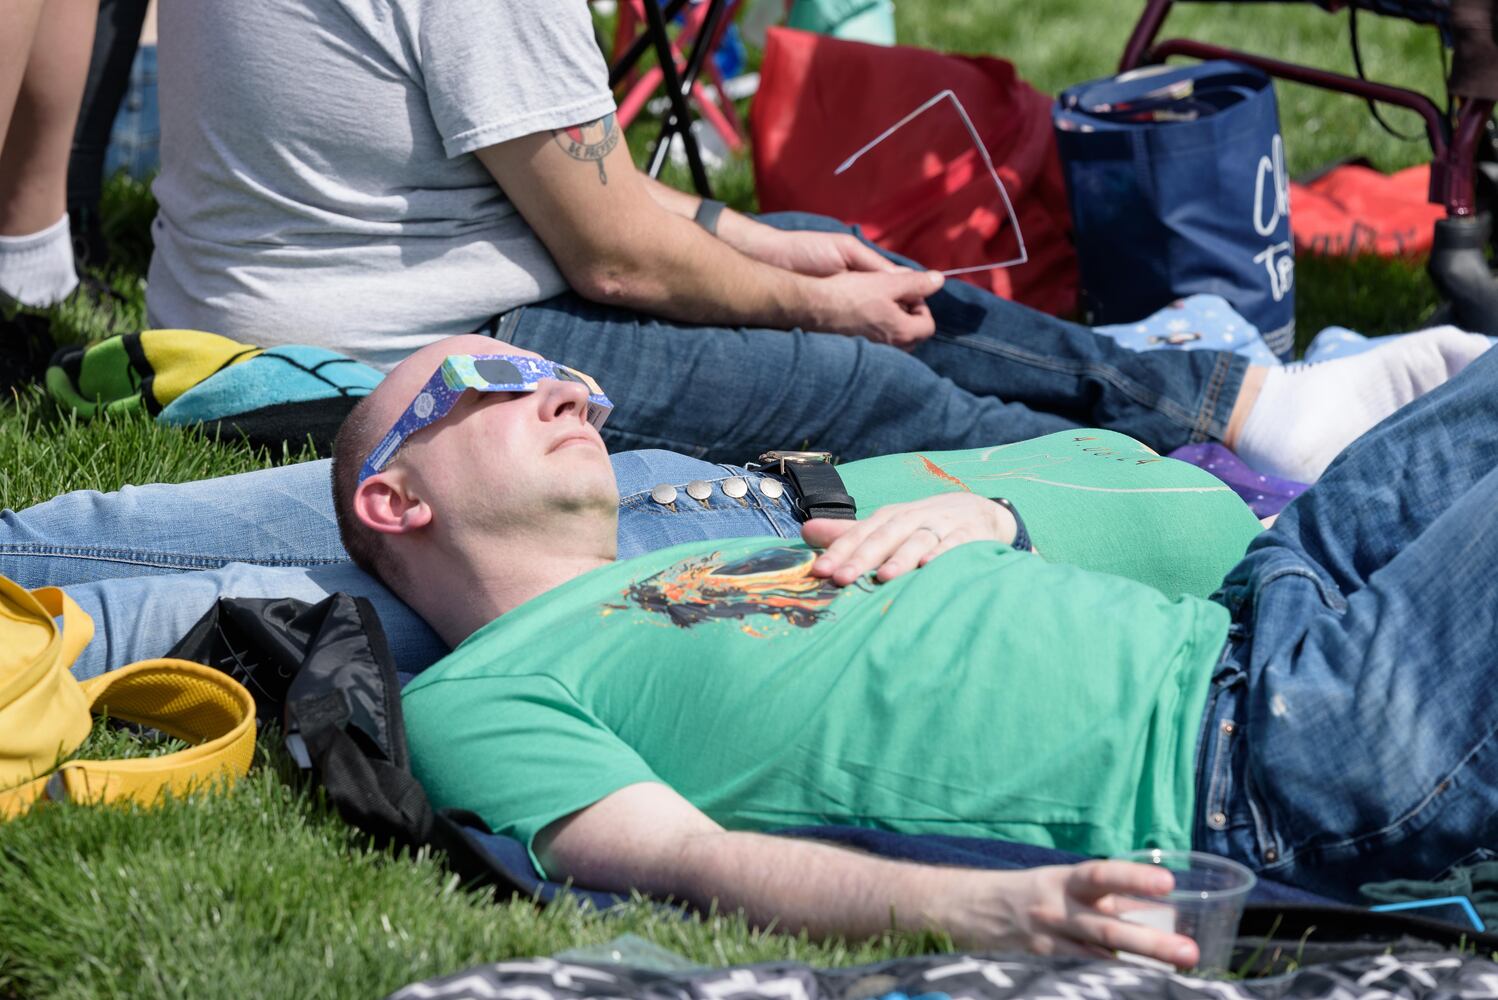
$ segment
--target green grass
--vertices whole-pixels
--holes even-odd
[[[276,455],[238,441],[222,441],[198,432],[159,424],[142,414],[108,416],[89,422],[59,411],[36,387],[31,387],[0,409],[0,506],[18,509],[38,503],[62,492],[79,489],[116,490],[127,484],[156,482],[175,483],[251,471],[286,462],[315,458],[310,449],[300,451],[285,449]]]
[[[37,810],[6,825],[0,838],[0,997],[68,998],[277,996],[307,998],[381,996],[406,983],[487,962],[603,943],[621,934],[635,933],[702,965],[782,959],[843,965],[929,951],[945,942],[913,935],[891,936],[851,946],[752,930],[737,917],[711,916],[685,921],[671,911],[639,901],[608,917],[569,903],[541,909],[522,899],[497,904],[488,893],[465,891],[434,859],[375,852],[290,775],[286,759],[261,740],[257,768],[229,794],[207,794],[166,802],[152,810],[63,806]],[[139,745],[138,741],[97,728],[83,752],[105,755]]]
[[[511,956],[547,954],[632,931],[704,965],[791,958],[832,966],[943,947],[941,940],[895,936],[848,947],[753,931],[731,916],[685,922],[644,904],[607,919],[568,905],[539,910],[527,901],[502,901],[460,890],[431,858],[396,858],[368,848],[291,775],[284,755],[265,739],[254,772],[231,794],[169,802],[157,809],[52,807],[0,826],[0,998],[213,997],[225,996],[374,997],[416,979]],[[0,404],[0,506],[21,508],[70,489],[114,489],[126,483],[173,482],[245,471],[309,457],[305,452],[272,454],[130,416],[86,423],[61,415],[34,389]],[[1140,4],[1135,0],[899,0],[899,34],[906,43],[1007,57],[1038,87],[1049,91],[1112,71]],[[1432,311],[1435,298],[1419,262],[1315,260],[1298,261],[1297,314],[1303,337],[1332,322],[1377,334],[1416,327]],[[1172,18],[1166,33],[1182,33],[1343,70],[1350,69],[1346,17],[1291,5],[1189,5]],[[155,205],[145,184],[116,178],[106,189],[104,216],[113,259],[107,278],[123,304],[102,309],[74,302],[56,312],[53,331],[60,342],[84,341],[144,325],[143,290]],[[1388,170],[1425,157],[1424,145],[1395,141],[1376,127],[1361,102],[1281,84],[1281,113],[1293,172],[1361,154]],[[1368,16],[1362,27],[1369,72],[1439,93],[1441,74],[1432,31]],[[714,179],[719,195],[739,208],[754,208],[752,173],[742,159]],[[142,742],[99,726],[82,753],[107,756],[138,752]],[[638,157],[655,128],[643,122],[630,133]],[[669,167],[665,179],[686,187],[684,172]]]

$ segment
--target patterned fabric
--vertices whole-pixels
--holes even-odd
[[[1018,955],[928,955],[842,969],[823,970],[787,961],[721,969],[682,969],[683,960],[640,968],[600,961],[535,958],[501,962],[406,986],[387,1000],[467,1000],[471,998],[525,998],[529,1000],[582,1000],[586,998],[668,998],[678,1000],[1008,1000],[1023,997],[1087,998],[1091,1000],[1140,1000],[1163,997],[1220,1000],[1270,1000],[1274,998],[1395,997],[1492,997],[1498,978],[1498,964],[1489,958],[1464,956],[1461,952],[1407,951],[1302,967],[1290,975],[1238,981],[1200,978],[1117,960],[1043,958]]]
[[[88,345],[72,345],[56,353],[46,373],[47,390],[58,403],[86,420],[107,413],[145,411],[167,425],[197,425],[259,446],[300,448],[309,443],[325,454],[345,414],[382,379],[381,372],[349,357],[317,347],[287,344],[268,350],[211,333],[189,330],[149,330]]]
[[[1094,328],[1097,333],[1110,336],[1121,345],[1134,350],[1209,350],[1226,351],[1244,356],[1255,365],[1278,366],[1280,362],[1257,328],[1240,314],[1221,295],[1197,294],[1178,300],[1137,322],[1099,326]]]
[[[1303,360],[1307,362],[1320,362],[1360,354],[1380,344],[1404,335],[1400,334],[1372,338],[1341,326],[1330,326],[1320,331],[1307,348]],[[1489,337],[1490,342],[1498,343],[1498,337]]]
[[[1278,514],[1288,503],[1307,489],[1309,485],[1258,473],[1223,445],[1215,443],[1198,443],[1185,446],[1171,453],[1170,457],[1203,468],[1228,485],[1250,508],[1257,517],[1263,518]]]

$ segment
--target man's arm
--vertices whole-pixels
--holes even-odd
[[[1161,894],[1171,889],[1170,874],[1157,868],[1111,861],[1012,872],[946,868],[893,861],[810,841],[726,831],[664,784],[642,783],[626,787],[550,826],[537,837],[536,851],[549,873],[594,888],[618,891],[637,889],[653,896],[674,898],[704,909],[716,901],[720,909],[741,910],[752,923],[820,937],[868,938],[891,928],[915,931],[940,928],[965,948],[1021,948],[1041,954],[1106,954],[1119,949],[1184,966],[1194,965],[1198,956],[1193,941],[1112,917],[1114,893]]]
[[[658,202],[631,159],[613,115],[601,120],[553,133],[538,133],[478,150],[478,156],[547,247],[573,289],[587,298],[685,322],[733,326],[796,327],[862,336],[908,348],[935,331],[925,299],[942,285],[940,276],[906,269],[840,272],[827,277],[815,277],[756,261]]]
[[[719,218],[715,235],[743,254],[761,262],[809,276],[825,277],[848,271],[898,271],[900,267],[849,233],[812,231],[786,231],[764,224],[725,207]],[[645,175],[640,175],[649,193],[663,209],[683,218],[694,220],[703,199],[677,190]]]

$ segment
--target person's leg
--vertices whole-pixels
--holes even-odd
[[[48,0],[41,7],[3,143],[0,147],[0,278],[0,291],[25,304],[43,306],[62,300],[77,284],[66,218],[66,176],[69,151],[91,49],[97,0]]]
[[[1494,848],[1498,830],[1482,828],[1498,807],[1498,734],[1493,638],[1498,632],[1497,520],[1490,513],[1498,497],[1498,433],[1491,416],[1498,404],[1498,356],[1489,356],[1379,425],[1336,460],[1321,481],[1289,507],[1229,575],[1218,598],[1232,610],[1240,633],[1221,670],[1202,732],[1198,841],[1209,850],[1235,853],[1275,876],[1347,896],[1361,882],[1400,876],[1431,877],[1478,847]]]
[[[1490,463],[1469,478],[1467,489],[1424,522],[1417,538],[1402,526],[1398,504],[1343,508],[1340,521],[1357,521],[1365,538],[1381,529],[1407,542],[1371,573],[1362,587],[1343,596],[1316,579],[1315,567],[1287,549],[1260,564],[1242,592],[1227,595],[1250,631],[1233,651],[1203,733],[1199,843],[1208,850],[1236,854],[1272,878],[1349,899],[1363,883],[1396,878],[1433,879],[1450,867],[1498,849],[1498,663],[1493,646],[1498,627],[1498,517],[1498,471]],[[1458,446],[1445,456],[1453,465],[1466,460]]]
[[[66,586],[108,579],[219,568],[232,561],[287,568],[346,562],[348,558],[340,543],[332,509],[327,460],[181,484],[130,486],[111,493],[76,491],[21,511],[0,511],[0,572],[25,586]]]
[[[994,397],[1079,424],[1121,430],[1163,452],[1207,438],[1224,442],[1260,472],[1300,481],[1313,481],[1342,448],[1381,419],[1448,378],[1489,347],[1487,340],[1451,329],[1430,331],[1381,346],[1356,363],[1250,368],[1242,357],[1218,352],[1130,351],[1106,336],[997,297],[966,282],[952,280],[929,300],[938,331],[913,353],[930,368],[975,396]],[[761,219],[778,228],[858,233],[836,220],[802,213],[782,213]],[[877,247],[890,260],[909,266],[916,263]]]
[[[66,591],[93,620],[96,634],[71,668],[75,676],[82,680],[136,661],[163,656],[220,597],[259,598],[296,598],[313,604],[338,591],[369,599],[377,612],[398,671],[405,675],[418,673],[447,653],[447,648],[425,622],[374,578],[347,561],[306,568],[231,563],[216,569],[98,580],[66,586]]]
[[[327,459],[214,479],[175,484],[128,486],[117,492],[74,491],[20,511],[0,510],[0,573],[26,587],[82,585],[101,581],[218,569],[232,562],[295,570],[346,563],[331,502]],[[789,504],[768,501],[758,492],[739,500],[722,493],[722,482],[744,473],[665,451],[632,451],[611,456],[621,497],[619,543],[621,559],[690,540],[757,535],[795,535],[798,523]],[[682,501],[664,504],[651,500],[651,489],[662,484],[675,486]],[[689,498],[685,487],[698,480],[710,488],[707,501]]]
[[[4,147],[33,44],[45,0],[10,0],[0,11],[0,56],[0,150]]]
[[[1073,420],[963,391],[909,355],[860,339],[792,331],[712,329],[685,326],[599,305],[569,294],[507,314],[497,330],[500,337],[598,377],[616,405],[602,433],[611,449],[662,448],[717,462],[744,462],[769,449],[816,447],[846,459],[932,448],[974,447],[1012,442],[1078,426]]]
[[[1447,383],[1401,409],[1351,444],[1328,468],[1316,485],[1286,507],[1272,528],[1252,543],[1242,570],[1287,548],[1316,568],[1327,582],[1345,595],[1364,586],[1372,572],[1390,562],[1396,554],[1498,463],[1498,352],[1488,352]],[[1247,580],[1246,572],[1235,572],[1233,578]]]

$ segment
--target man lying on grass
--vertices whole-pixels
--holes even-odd
[[[984,496],[948,493],[865,521],[809,521],[803,546],[773,538],[692,544],[617,563],[615,482],[596,427],[608,401],[574,378],[547,379],[529,362],[527,392],[443,392],[434,376],[452,347],[441,343],[412,355],[355,411],[334,452],[347,545],[457,649],[407,687],[404,699],[414,768],[437,806],[466,808],[525,844],[551,877],[744,909],[753,920],[853,937],[889,926],[941,925],[965,946],[1025,945],[1045,952],[1123,948],[1189,964],[1187,942],[1112,919],[1112,892],[1158,890],[1143,871],[1110,863],[1016,874],[925,868],[754,832],[804,823],[867,824],[903,832],[990,835],[1101,856],[1149,844],[1230,855],[1275,878],[1346,898],[1367,880],[1432,877],[1498,837],[1498,694],[1489,642],[1495,633],[1498,475],[1498,363],[1491,356],[1363,437],[1247,551],[1215,601],[1166,595],[1130,580],[1053,563],[1027,549],[1019,519]]]

